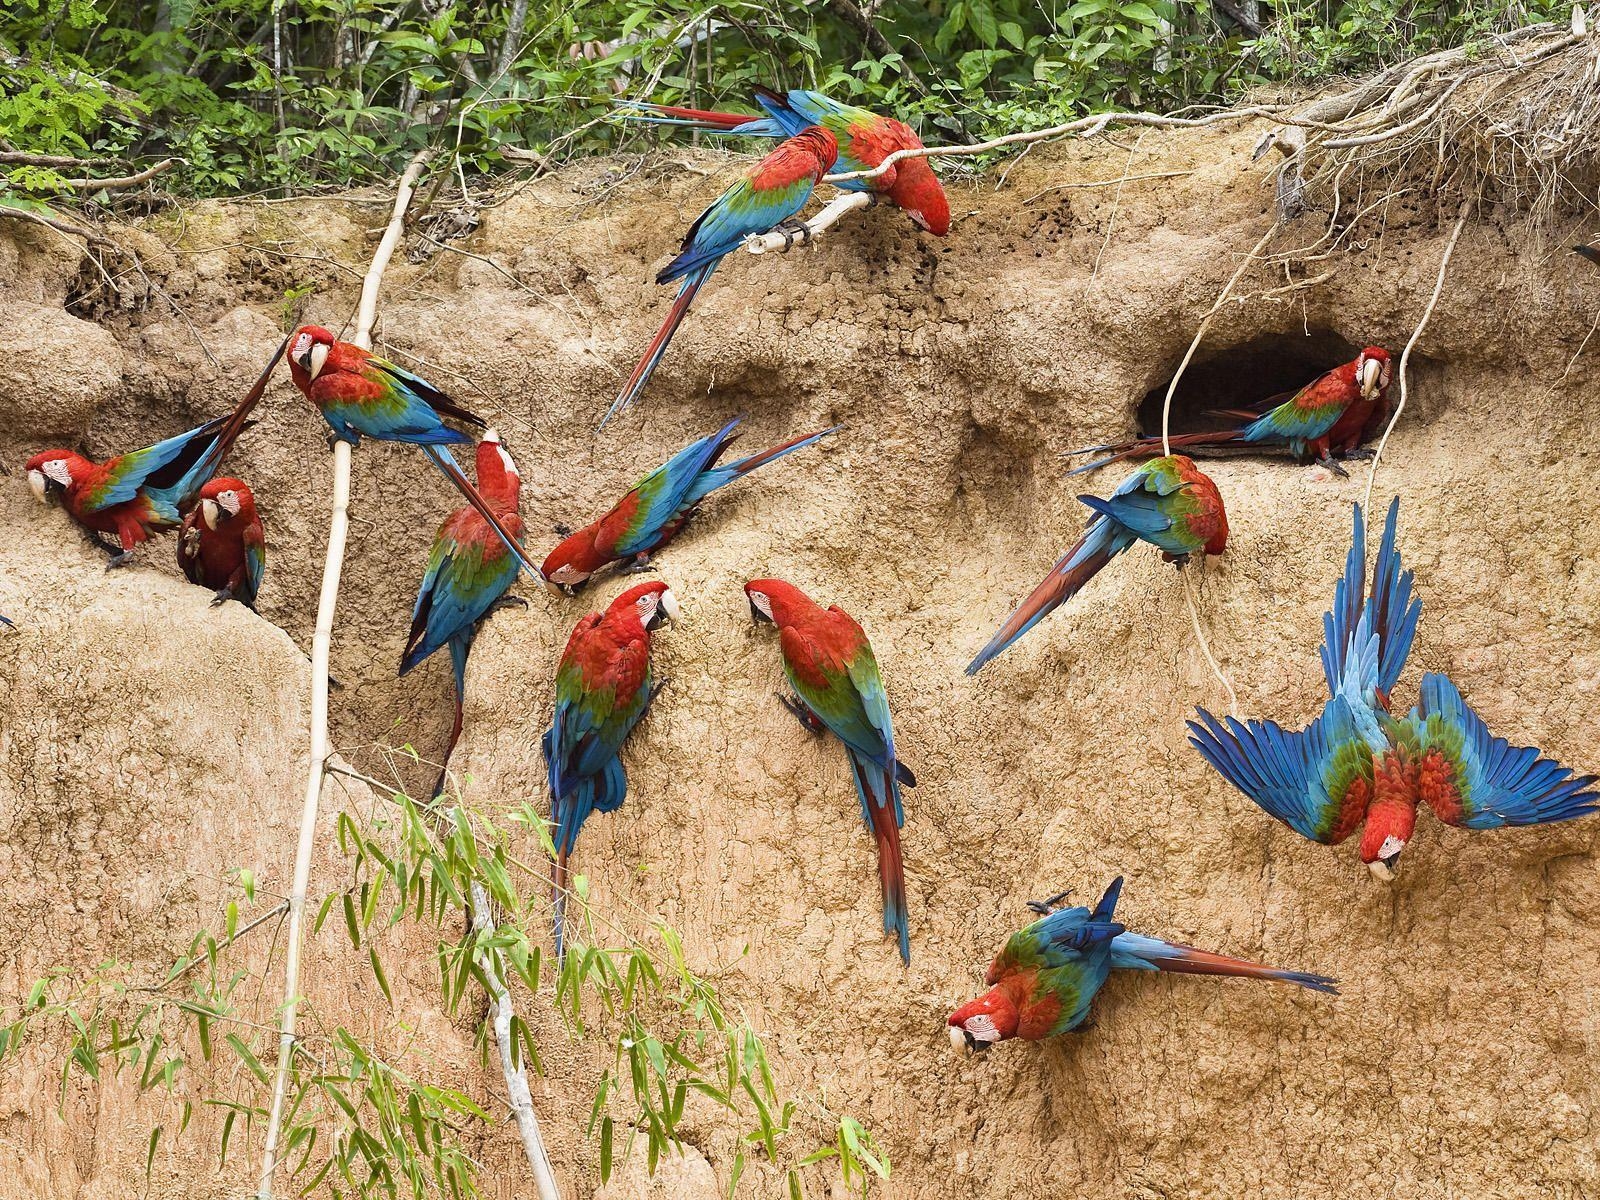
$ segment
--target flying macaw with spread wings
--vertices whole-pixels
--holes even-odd
[[[1568,820],[1594,812],[1600,799],[1588,788],[1597,781],[1542,757],[1537,749],[1514,747],[1492,735],[1446,675],[1431,672],[1422,678],[1419,705],[1401,719],[1392,716],[1390,697],[1410,651],[1421,609],[1395,547],[1398,500],[1389,508],[1370,591],[1364,599],[1365,541],[1362,508],[1355,506],[1353,542],[1328,615],[1321,655],[1331,697],[1318,718],[1302,731],[1286,730],[1273,721],[1218,719],[1202,708],[1189,726],[1192,744],[1221,775],[1266,811],[1312,841],[1334,846],[1363,827],[1359,856],[1379,880],[1393,881],[1400,854],[1413,835],[1419,802],[1425,804],[1445,823],[1476,830]]]

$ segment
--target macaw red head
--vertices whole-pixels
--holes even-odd
[[[1386,801],[1381,795],[1369,808],[1360,846],[1360,857],[1375,878],[1383,882],[1392,882],[1396,877],[1399,857],[1413,833],[1416,820],[1416,807],[1414,801]]]
[[[942,237],[948,233],[950,222],[949,204],[944,190],[926,157],[901,160],[896,166],[895,182],[888,192],[889,197],[895,205],[905,211],[917,226],[927,232]]]
[[[208,481],[198,493],[202,518],[207,528],[214,531],[221,527],[238,522],[246,527],[257,518],[253,493],[246,484],[235,478],[219,477]]]
[[[297,385],[303,390],[316,380],[323,370],[336,339],[326,328],[310,325],[298,327],[290,337],[288,357],[292,376]]]
[[[570,596],[610,559],[597,549],[596,540],[600,523],[597,521],[568,535],[548,555],[541,569],[546,588],[554,593]]]
[[[1354,362],[1354,376],[1364,400],[1370,400],[1387,390],[1391,379],[1391,364],[1388,352],[1381,347],[1367,346]]]
[[[519,508],[521,479],[516,464],[504,446],[496,429],[490,428],[485,431],[476,451],[477,482],[478,490],[490,503],[513,512]]]
[[[744,589],[750,606],[752,617],[756,622],[767,621],[782,627],[793,623],[798,616],[817,607],[802,591],[787,582],[776,579],[756,579],[748,582]]]
[[[1001,986],[995,986],[983,995],[962,1005],[953,1012],[947,1022],[950,1041],[957,1051],[975,1052],[984,1050],[995,1043],[1015,1036],[1020,1020],[1018,1009],[1012,999]]]
[[[35,454],[24,465],[30,489],[39,501],[44,502],[68,488],[92,466],[89,461],[73,451],[62,449],[52,449]]]
[[[616,616],[632,610],[646,630],[652,630],[664,621],[676,624],[682,612],[668,585],[658,580],[634,586],[620,594],[609,606],[607,617]]]

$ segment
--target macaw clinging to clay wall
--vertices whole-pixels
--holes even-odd
[[[708,494],[794,451],[810,445],[837,430],[838,426],[806,435],[735,462],[719,465],[718,460],[738,435],[736,418],[716,433],[694,441],[640,481],[601,518],[567,536],[549,554],[541,568],[547,585],[571,594],[601,568],[612,562],[632,560],[632,569],[647,569],[651,557],[682,530]]]
[[[1389,354],[1380,347],[1368,346],[1353,360],[1329,371],[1293,394],[1264,402],[1265,412],[1246,410],[1223,410],[1217,414],[1246,422],[1235,429],[1170,435],[1166,442],[1154,435],[1123,443],[1086,447],[1071,454],[1104,453],[1103,457],[1073,469],[1068,474],[1084,473],[1123,459],[1163,454],[1166,444],[1180,449],[1261,446],[1287,446],[1296,458],[1309,458],[1340,475],[1348,474],[1332,456],[1359,457],[1359,448],[1387,415],[1387,390],[1392,376]]]
[[[439,526],[414,608],[412,624],[398,672],[403,676],[444,645],[450,647],[455,701],[453,726],[442,761],[446,768],[462,729],[465,690],[465,670],[470,647],[481,622],[504,598],[518,576],[518,564],[493,529],[472,504],[458,508]],[[519,507],[521,482],[517,467],[494,428],[486,431],[476,451],[477,490],[496,515],[501,528],[519,540],[524,529]],[[442,792],[447,778],[443,766],[433,794]]]
[[[1077,1029],[1087,1019],[1093,1000],[1114,969],[1241,977],[1290,983],[1336,996],[1335,979],[1311,973],[1283,970],[1128,931],[1114,916],[1123,881],[1120,876],[1113,881],[1094,908],[1055,906],[1064,896],[1029,904],[1042,917],[1010,937],[984,977],[989,991],[954,1010],[947,1022],[950,1040],[958,1050],[979,1051],[1010,1038],[1038,1041]]]
[[[1094,512],[1082,537],[1058,562],[1048,576],[1030,593],[965,669],[972,676],[1050,613],[1072,597],[1112,559],[1142,540],[1158,548],[1166,560],[1182,564],[1194,553],[1218,555],[1225,551],[1228,529],[1225,508],[1214,482],[1184,455],[1170,455],[1142,464],[1105,500],[1087,494],[1077,498]]]

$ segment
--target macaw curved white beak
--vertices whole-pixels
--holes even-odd
[[[27,472],[29,489],[36,499],[42,502],[47,500],[47,480],[43,472],[36,470],[31,470]]]
[[[201,501],[201,512],[204,522],[208,529],[215,531],[218,526],[219,506],[215,500],[207,498]]]
[[[312,381],[316,380],[325,366],[329,353],[330,347],[322,343],[313,343],[308,350],[299,356],[296,360]]]
[[[966,1035],[960,1027],[951,1025],[947,1027],[950,1040],[953,1047],[958,1053],[964,1056],[974,1053]]]
[[[1377,359],[1367,359],[1362,365],[1360,373],[1360,390],[1363,399],[1370,400],[1376,393],[1383,366]]]
[[[1372,860],[1367,865],[1372,875],[1381,882],[1390,883],[1396,878],[1396,872],[1391,864],[1382,860]]]
[[[677,601],[670,589],[662,592],[660,598],[661,610],[670,624],[676,627],[681,615],[681,611]]]

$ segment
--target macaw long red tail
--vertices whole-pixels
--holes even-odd
[[[568,856],[565,850],[558,850],[557,856],[552,866],[551,879],[554,932],[554,947],[558,965],[563,961],[565,949],[564,940],[564,900],[568,877]]]
[[[626,119],[649,123],[678,125],[708,131],[730,131],[736,127],[761,119],[758,115],[722,112],[634,101],[619,104]]]
[[[1110,452],[1105,456],[1066,472],[1069,476],[1088,472],[1125,459],[1161,456],[1164,452],[1162,438],[1153,435],[1122,443],[1087,447],[1071,452],[1071,455],[1104,452]],[[1171,435],[1168,440],[1173,450],[1194,447],[1222,446],[1240,442],[1245,434],[1242,429]]]
[[[484,519],[520,564],[533,578],[542,580],[540,569],[527,555],[521,546],[464,473],[447,448],[441,445],[421,445],[422,449],[429,459]]]
[[[737,477],[742,476],[788,453],[800,449],[840,430],[842,426],[837,425],[806,435],[800,436],[782,444],[728,465],[728,469]]]
[[[1061,559],[1041,583],[1028,595],[966,668],[966,675],[974,675],[1051,612],[1082,589],[1100,570],[1131,543],[1133,537],[1125,533],[1113,522],[1102,517],[1094,520],[1079,542]]]
[[[883,925],[885,932],[897,937],[902,962],[909,965],[909,919],[899,827],[895,823],[892,805],[874,807],[872,826],[879,853],[879,871],[883,905]],[[886,789],[893,786],[886,773],[884,784]]]
[[[458,635],[450,640],[449,645],[452,659],[454,690],[454,716],[452,728],[441,762],[440,772],[431,795],[436,799],[444,792],[447,781],[449,762],[462,731],[464,712],[464,684],[466,663],[471,644],[471,637]]]
[[[625,385],[600,422],[601,429],[616,415],[634,403],[642,393],[674,334],[686,316],[695,297],[716,266],[715,260],[688,274],[661,328],[647,347],[643,356]]]
[[[1280,969],[1126,931],[1112,941],[1113,967],[1125,969],[1155,969],[1165,972],[1251,978],[1293,984],[1337,996],[1336,979],[1312,973]]]

